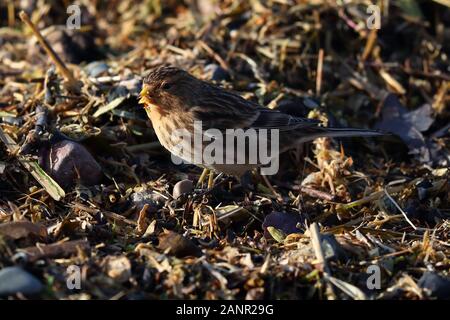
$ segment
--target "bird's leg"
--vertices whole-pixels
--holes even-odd
[[[214,185],[214,173],[211,169],[209,173],[208,184],[208,189],[212,189]]]
[[[278,201],[282,202],[283,200],[282,196],[277,192],[267,177],[268,176],[261,174],[263,173],[258,172],[259,177],[264,181],[266,185],[270,190],[274,196],[275,196]]]
[[[205,179],[209,172],[209,169],[204,168],[202,173],[197,183],[197,186],[201,186],[203,183]]]

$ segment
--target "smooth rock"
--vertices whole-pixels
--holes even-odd
[[[162,251],[166,252],[179,258],[182,258],[188,256],[193,256],[198,257],[202,255],[201,249],[197,246],[189,239],[175,232],[171,231],[167,231],[159,235],[159,243],[158,248]]]
[[[182,180],[176,183],[173,189],[173,198],[175,199],[179,198],[182,194],[184,194],[192,192],[194,188],[193,181],[186,179],[184,180]]]
[[[294,233],[302,233],[304,232],[296,227],[297,223],[301,223],[303,221],[302,217],[298,214],[294,213],[282,212],[273,212],[266,216],[262,225],[264,232],[264,237],[269,239],[273,237],[270,234],[267,230],[268,227],[273,227],[284,232],[287,235]]]
[[[94,61],[85,66],[85,70],[90,77],[94,77],[94,78],[98,77],[103,74],[106,74],[109,68],[109,67],[105,62],[99,61]]]
[[[101,167],[87,149],[82,145],[76,142],[68,140],[62,140],[52,145],[49,150],[43,153],[41,162],[45,171],[63,188],[68,188],[76,184],[78,181],[85,186],[99,184],[103,176]]]
[[[13,295],[20,292],[25,295],[32,295],[40,293],[44,287],[40,280],[20,267],[12,266],[14,267],[6,267],[0,270],[0,296],[4,296]]]
[[[418,286],[425,290],[427,294],[433,297],[440,299],[450,299],[450,278],[442,276],[435,272],[426,271],[418,281]]]

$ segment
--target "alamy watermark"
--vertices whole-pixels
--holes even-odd
[[[379,266],[377,265],[371,265],[367,268],[366,273],[371,275],[366,279],[366,285],[369,290],[380,289],[381,289],[381,270]]]
[[[373,29],[380,29],[381,27],[381,11],[379,6],[377,5],[372,4],[367,7],[366,12],[369,15],[366,21],[366,25],[368,29],[372,30]]]
[[[366,13],[368,16],[366,20],[366,25],[369,30],[375,29],[381,29],[381,10],[379,5],[371,4],[367,6]],[[72,4],[67,7],[66,12],[69,16],[66,21],[66,25],[67,29],[72,30],[81,28],[81,10],[80,6],[76,4]]]
[[[210,166],[226,164],[261,166],[261,172],[265,175],[272,175],[277,173],[279,168],[279,129],[230,129],[222,130],[211,128],[203,131],[202,121],[195,121],[193,133],[186,129],[179,129],[175,130],[171,133],[172,155],[172,160],[175,164],[188,163],[210,167]]]
[[[81,10],[79,5],[73,4],[69,6],[68,5],[66,12],[71,15],[68,17],[66,21],[66,25],[67,29],[72,30],[81,28]]]
[[[73,290],[77,289],[77,290],[81,289],[81,269],[79,266],[75,265],[70,265],[67,269],[66,271],[67,275],[66,281],[66,285],[69,290]]]

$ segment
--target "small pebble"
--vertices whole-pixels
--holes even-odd
[[[101,61],[94,61],[85,66],[85,70],[90,77],[94,77],[94,78],[98,77],[103,74],[106,74],[109,68],[107,64]]]
[[[182,180],[176,183],[173,189],[173,198],[176,199],[180,197],[181,195],[192,192],[194,188],[193,181],[186,179],[184,180]]]

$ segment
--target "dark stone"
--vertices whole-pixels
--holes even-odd
[[[188,256],[193,256],[198,257],[202,255],[201,249],[195,245],[192,241],[181,235],[172,231],[168,231],[159,235],[159,242],[158,249],[164,251],[168,250],[168,253],[177,257],[180,258]]]
[[[79,181],[82,185],[94,185],[99,184],[103,176],[101,167],[89,152],[84,146],[76,142],[68,140],[62,140],[51,145],[48,149],[41,153],[41,157],[40,162],[47,173],[63,188],[70,188]]]
[[[25,295],[34,295],[40,293],[44,287],[40,280],[20,267],[12,266],[14,267],[6,267],[0,270],[0,296],[14,295],[18,293],[21,293]]]
[[[266,216],[262,226],[264,230],[264,237],[268,239],[272,238],[270,234],[267,230],[269,226],[273,227],[284,232],[286,235],[294,233],[302,233],[302,231],[296,227],[297,223],[301,223],[303,220],[299,214],[283,212],[273,212]]]
[[[450,299],[450,280],[448,277],[444,277],[435,272],[426,271],[418,281],[418,286],[425,290],[430,296],[435,297],[439,299]]]

